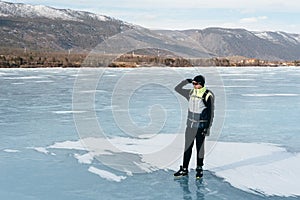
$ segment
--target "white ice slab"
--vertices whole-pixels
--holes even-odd
[[[110,181],[114,181],[119,182],[124,179],[126,179],[126,177],[124,176],[118,176],[108,171],[103,170],[93,167],[91,167],[87,170],[89,171],[100,176],[101,177]]]
[[[19,150],[11,149],[4,149],[3,151],[7,153],[16,153],[21,152]]]
[[[300,182],[300,170],[298,169],[300,164],[300,154],[287,152],[286,149],[274,144],[258,143],[240,143],[224,142],[206,141],[205,170],[209,170],[229,183],[233,186],[242,190],[253,193],[261,193],[269,196],[273,195],[282,196],[300,196],[300,192],[299,188]],[[150,172],[161,169],[178,170],[182,161],[183,147],[183,134],[176,137],[174,135],[162,134],[146,139],[141,138],[137,139],[120,137],[110,138],[88,138],[78,141],[66,141],[47,147],[52,148],[85,150],[89,153],[80,154],[76,154],[75,157],[81,163],[92,164],[93,159],[98,159],[101,161],[108,161],[103,159],[110,155],[113,157],[113,160],[118,160],[127,156],[126,163],[112,163],[128,174],[136,173],[135,168],[145,172]],[[101,170],[90,167],[90,171],[99,175],[107,178]],[[190,165],[191,169],[195,167],[195,153],[194,151]],[[126,165],[132,165],[132,168],[122,168],[121,164]],[[122,178],[116,180],[122,181]]]

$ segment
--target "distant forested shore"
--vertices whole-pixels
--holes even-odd
[[[88,52],[79,53],[77,52],[51,52],[31,51],[27,51],[23,49],[7,49],[0,52],[0,68],[56,68],[54,67],[67,68],[92,67],[101,67],[124,68],[147,67],[155,66],[164,67],[182,67],[205,66],[243,67],[244,66],[269,66],[273,67],[280,66],[300,66],[300,60],[288,61],[272,61],[253,58],[248,58],[240,56],[221,57],[203,58],[184,58],[173,55],[147,55],[134,53],[130,53],[121,55],[111,55],[107,54],[99,55],[93,54],[92,58],[97,57],[93,62],[88,62],[91,56]],[[105,64],[101,63],[101,59],[110,61]]]

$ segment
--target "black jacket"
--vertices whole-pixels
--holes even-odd
[[[214,113],[214,97],[213,93],[209,90],[208,89],[205,96],[208,95],[207,101],[205,97],[203,98],[203,102],[206,108],[200,113],[196,114],[189,111],[188,112],[187,126],[195,127],[196,125],[198,128],[205,129],[209,129],[211,126],[213,121]],[[183,87],[190,83],[186,80],[184,80],[175,87],[175,91],[177,92],[184,97],[189,101],[190,100],[190,96],[191,90],[189,89],[184,89]],[[193,123],[193,121],[199,121],[199,123]],[[207,94],[210,93],[210,95]]]

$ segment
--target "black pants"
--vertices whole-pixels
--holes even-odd
[[[204,129],[192,128],[189,126],[186,127],[185,136],[185,148],[183,160],[183,168],[188,168],[189,163],[191,158],[194,141],[196,138],[197,157],[197,166],[203,166],[204,156],[204,144],[205,136],[206,135],[202,134],[203,130]]]

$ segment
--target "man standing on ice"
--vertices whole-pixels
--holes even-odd
[[[210,132],[210,128],[212,124],[214,113],[214,96],[212,92],[205,87],[205,79],[202,75],[198,75],[192,79],[187,79],[178,84],[175,88],[175,91],[186,98],[189,103],[188,110],[188,114],[186,126],[185,137],[185,146],[183,160],[183,164],[180,168],[179,171],[174,174],[174,177],[180,177],[188,175],[188,167],[192,153],[192,149],[194,144],[194,141],[196,138],[197,157],[196,178],[199,179],[203,176],[203,170],[204,150],[204,146],[205,136],[208,136]],[[193,84],[194,88],[190,90],[188,89],[183,89],[183,87],[189,83]]]

